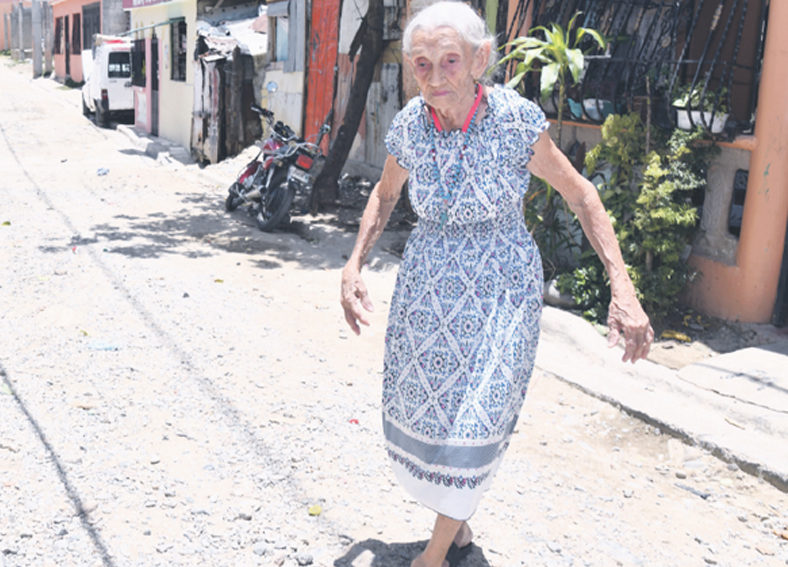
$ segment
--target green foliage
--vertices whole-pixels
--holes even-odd
[[[510,50],[501,60],[501,65],[513,60],[519,61],[515,68],[514,76],[508,81],[507,86],[514,88],[519,86],[522,92],[523,81],[528,72],[540,69],[540,96],[543,101],[550,96],[558,85],[559,90],[558,109],[558,139],[560,145],[563,110],[566,99],[566,88],[579,82],[584,68],[586,52],[579,48],[583,39],[588,37],[593,39],[592,47],[597,46],[604,50],[607,44],[605,39],[597,30],[578,26],[575,30],[575,22],[582,12],[576,12],[565,29],[557,23],[551,23],[549,29],[545,26],[538,26],[531,29],[529,35],[516,38],[501,48]]]
[[[645,130],[639,117],[635,113],[626,115],[611,115],[606,119],[601,128],[602,142],[594,147],[586,153],[585,164],[589,177],[598,172],[606,178],[600,187],[600,197],[613,219],[629,220],[632,213],[631,202],[636,192],[638,168],[645,152]]]
[[[584,66],[585,53],[578,47],[584,37],[591,37],[600,48],[605,49],[606,43],[604,38],[598,31],[580,26],[574,31],[575,22],[582,12],[576,12],[565,29],[557,23],[550,24],[550,29],[544,26],[538,26],[531,29],[528,36],[518,37],[503,47],[510,49],[509,53],[501,59],[501,64],[513,60],[519,60],[514,75],[506,85],[513,88],[520,85],[526,74],[538,67],[541,68],[540,93],[543,100],[550,96],[558,82],[566,82],[571,75],[572,84],[578,83]],[[544,39],[540,39],[536,34],[541,34]]]
[[[586,168],[590,177],[603,172],[605,179],[599,186],[601,199],[611,217],[627,268],[644,308],[655,319],[663,318],[676,303],[683,288],[692,275],[685,261],[685,253],[693,237],[698,219],[692,196],[705,186],[706,167],[718,147],[697,143],[704,134],[700,128],[690,132],[675,130],[666,141],[658,136],[656,148],[646,154],[644,129],[637,114],[623,116],[609,116],[602,127],[602,142],[586,155]],[[600,322],[604,321],[610,297],[608,291],[605,271],[596,254],[586,253],[581,258],[580,265],[570,274],[563,274],[558,281],[559,290],[572,294],[587,317]]]
[[[606,320],[608,306],[611,298],[606,271],[592,250],[582,256],[584,262],[571,273],[564,273],[558,276],[557,281],[558,289],[563,293],[570,293],[577,304],[581,309],[585,318],[592,321],[602,322]]]

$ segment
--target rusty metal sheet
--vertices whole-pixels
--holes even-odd
[[[334,87],[337,64],[339,33],[339,18],[341,6],[341,0],[323,0],[312,3],[311,26],[309,41],[306,113],[304,129],[305,136],[316,134],[332,107],[334,96]],[[327,149],[328,139],[324,143],[324,150]],[[338,124],[335,119],[334,124]]]

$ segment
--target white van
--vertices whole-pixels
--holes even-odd
[[[133,90],[131,83],[131,40],[123,37],[95,34],[92,57],[83,57],[83,68],[85,83],[82,88],[82,106],[84,115],[94,114],[96,125],[108,126],[110,117],[125,114],[133,116],[134,108]]]

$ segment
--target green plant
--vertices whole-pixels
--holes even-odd
[[[663,319],[676,304],[683,288],[693,275],[686,262],[685,253],[693,237],[697,223],[697,210],[692,199],[705,185],[706,168],[717,146],[696,144],[704,136],[701,128],[690,131],[674,130],[667,139],[664,133],[656,132],[655,150],[645,152],[645,131],[638,115],[610,116],[602,126],[602,142],[586,155],[586,166],[589,176],[605,170],[604,180],[599,184],[600,196],[609,214],[630,275],[642,305],[655,320]],[[559,276],[558,286],[561,291],[572,294],[586,317],[601,322],[605,319],[610,298],[604,268],[596,255],[587,249],[581,256],[580,265],[573,272]]]
[[[580,80],[585,63],[585,53],[580,47],[582,40],[587,37],[594,39],[589,52],[595,45],[604,50],[607,44],[602,34],[591,28],[579,27],[575,28],[575,22],[582,12],[576,12],[565,29],[557,23],[550,24],[550,28],[538,26],[531,29],[528,36],[521,36],[501,47],[510,51],[501,60],[502,64],[512,60],[518,60],[513,77],[508,81],[507,86],[516,87],[521,85],[527,73],[539,68],[541,73],[540,78],[540,96],[543,101],[558,87],[558,126],[557,139],[560,148],[563,113],[567,95],[567,87],[577,84]]]
[[[673,106],[680,109],[695,110],[710,112],[716,108],[717,112],[724,114],[728,114],[727,97],[727,87],[722,87],[721,89],[713,91],[709,88],[704,95],[702,86],[698,86],[692,87],[688,85],[680,89],[672,103]]]

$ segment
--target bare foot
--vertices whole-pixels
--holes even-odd
[[[472,543],[473,535],[472,531],[469,526],[467,522],[463,522],[457,532],[453,541],[455,545],[459,548],[464,548]]]
[[[411,567],[431,567],[423,558],[422,554],[418,555],[411,563]],[[441,567],[450,567],[449,561],[445,560],[441,563]]]

